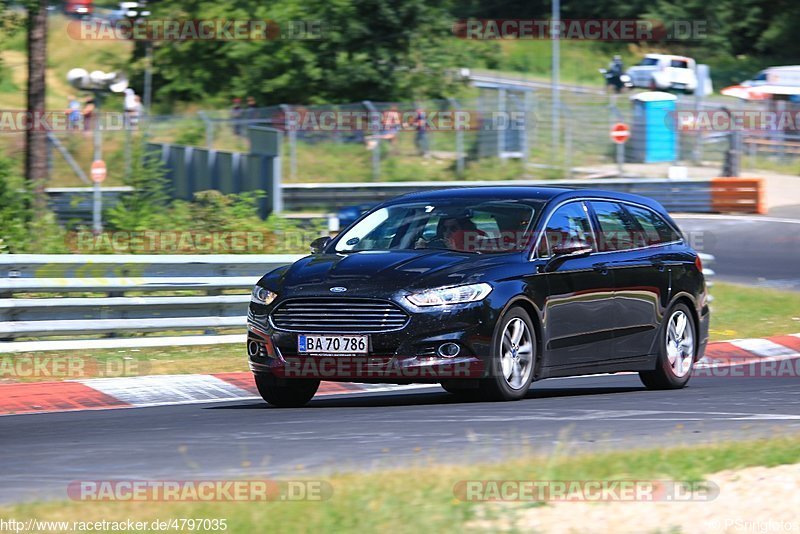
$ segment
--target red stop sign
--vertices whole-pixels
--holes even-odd
[[[106,165],[103,160],[94,160],[91,165],[91,178],[93,182],[100,183],[104,181],[106,177],[107,173]]]
[[[611,138],[614,143],[621,144],[625,143],[630,137],[630,132],[629,128],[626,124],[622,123],[617,123],[612,126],[610,134]]]

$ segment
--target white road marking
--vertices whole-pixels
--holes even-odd
[[[763,358],[776,357],[795,357],[800,356],[800,354],[792,349],[774,342],[767,339],[744,339],[740,340],[734,340],[729,343]]]
[[[78,381],[83,384],[129,404],[136,406],[153,405],[160,403],[181,403],[202,401],[206,400],[211,401],[252,397],[252,393],[211,375],[155,375],[134,377],[89,379]]]

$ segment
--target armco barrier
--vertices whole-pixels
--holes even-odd
[[[711,180],[711,207],[713,212],[746,213],[766,214],[766,208],[764,198],[763,180],[759,178],[736,178],[718,177]]]
[[[222,328],[234,328],[244,333],[250,290],[261,276],[274,268],[296,261],[301,255],[107,255],[85,256],[59,255],[7,255],[0,257],[0,353],[24,350],[52,350],[99,347],[97,336],[111,333],[178,332],[207,332]],[[172,345],[204,344],[203,337],[214,343],[242,342],[238,336],[217,336],[177,335],[169,338]],[[123,340],[115,346],[151,346],[153,338],[138,337],[137,341]],[[52,338],[57,336],[69,341],[33,342],[14,342],[20,338]],[[714,257],[701,255],[707,268]],[[707,278],[714,272],[704,268]]]
[[[64,188],[47,188],[48,202],[50,207],[55,213],[59,222],[65,224],[76,222],[87,223],[92,222],[93,192],[93,187],[68,187]],[[116,205],[120,196],[133,190],[130,186],[120,186],[116,187],[103,187],[103,209],[108,209]]]
[[[8,340],[23,337],[81,336],[121,332],[208,330],[229,327],[244,327],[250,291],[261,276],[274,268],[296,261],[301,255],[8,255],[0,256],[0,339]]]
[[[717,211],[725,211],[722,205],[715,208],[712,202],[712,192],[715,186],[713,180],[707,179],[600,179],[602,180],[537,181],[529,180],[495,181],[403,182],[375,183],[366,183],[360,182],[329,184],[325,183],[283,184],[284,207],[288,210],[316,209],[320,210],[335,210],[344,206],[379,202],[403,194],[412,192],[453,187],[484,186],[505,186],[509,185],[524,186],[545,186],[601,189],[643,195],[654,199],[664,205],[667,210],[677,212],[710,213]],[[754,206],[752,213],[758,212]],[[739,209],[746,209],[743,204]]]

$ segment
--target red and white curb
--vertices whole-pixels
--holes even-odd
[[[260,399],[251,374],[246,372],[205,375],[198,374],[180,375],[161,375],[115,378],[93,378],[71,381],[0,384],[0,415],[40,413],[189,404],[225,401]],[[698,363],[697,371],[763,362],[800,359],[800,333],[763,339],[744,339],[709,344],[705,358]],[[322,396],[359,393],[388,392],[432,387],[428,384],[401,385],[322,382],[317,395]]]

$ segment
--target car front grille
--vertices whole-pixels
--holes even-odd
[[[272,324],[278,329],[306,333],[369,333],[389,331],[403,328],[409,320],[408,315],[392,302],[373,299],[339,298],[304,298],[288,300],[278,305],[271,315]]]

